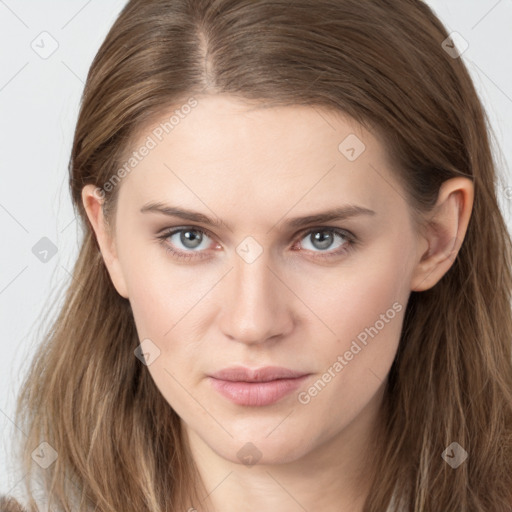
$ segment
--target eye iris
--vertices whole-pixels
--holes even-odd
[[[202,240],[202,236],[200,232],[193,230],[187,230],[181,232],[180,238],[180,242],[186,247],[191,249],[195,248],[200,244]],[[198,239],[200,243],[196,243]]]
[[[319,249],[325,249],[329,247],[332,243],[333,239],[333,233],[328,231],[317,231],[313,236],[314,243],[313,245]],[[323,235],[327,233],[327,237]],[[317,243],[319,243],[319,245],[314,245]]]

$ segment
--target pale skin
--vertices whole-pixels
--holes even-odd
[[[121,181],[114,236],[108,236],[99,198],[93,185],[84,186],[82,197],[113,284],[120,295],[130,300],[140,341],[149,338],[161,353],[147,368],[160,392],[181,418],[193,455],[210,496],[200,503],[191,503],[198,510],[233,511],[361,511],[371,485],[367,477],[373,456],[365,450],[372,437],[388,374],[397,350],[407,300],[412,291],[420,292],[435,286],[451,266],[469,223],[474,195],[472,181],[459,176],[443,183],[429,230],[421,234],[413,227],[409,206],[378,139],[352,120],[325,110],[305,106],[252,108],[229,96],[197,96],[198,105]],[[253,368],[274,365],[312,373],[300,391],[307,392],[366,329],[374,325],[395,303],[403,306],[333,378],[306,404],[299,401],[297,391],[266,407],[234,404],[209,386],[207,374],[237,364]],[[318,213],[347,204],[358,205],[376,213],[293,228],[286,224],[289,219]],[[196,211],[223,222],[216,226],[140,210],[150,200]],[[204,231],[198,248],[184,245],[179,232],[162,242],[182,253],[193,253],[190,260],[177,259],[156,239],[169,227]],[[367,148],[352,162],[339,149],[340,142],[354,133]],[[256,464],[245,464],[236,453],[250,441],[261,456]],[[261,247],[262,253],[250,264],[236,250],[247,237],[254,239],[253,245],[241,245],[252,253]],[[314,243],[317,231],[333,237],[330,245]],[[331,229],[346,230],[358,239],[351,249],[347,238]],[[141,146],[158,122],[146,130],[132,150]]]

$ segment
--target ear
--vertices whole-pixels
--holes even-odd
[[[98,244],[100,248],[104,262],[114,285],[119,294],[124,298],[128,298],[127,287],[117,253],[115,237],[109,232],[107,224],[105,220],[102,207],[104,200],[100,195],[96,186],[90,184],[83,187],[82,192],[82,200],[89,220],[94,230]]]
[[[421,246],[423,253],[419,255],[419,260],[412,276],[411,291],[424,291],[434,286],[442,278],[452,265],[461,246],[466,233],[473,206],[474,196],[474,188],[473,183],[469,178],[457,177],[446,181],[441,185],[436,204],[433,210],[433,214],[426,222],[425,231],[419,236],[422,240]],[[426,244],[427,250],[423,250]]]

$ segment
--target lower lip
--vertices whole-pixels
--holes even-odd
[[[278,401],[287,395],[299,388],[309,375],[306,375],[301,377],[275,380],[266,382],[256,382],[228,381],[216,379],[212,377],[209,378],[212,386],[221,394],[236,404],[247,406],[262,406],[269,405]]]

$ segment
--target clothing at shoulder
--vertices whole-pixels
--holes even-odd
[[[26,509],[21,506],[18,501],[11,497],[4,495],[0,495],[0,512],[26,512]]]

